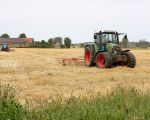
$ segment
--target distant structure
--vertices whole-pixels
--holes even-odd
[[[74,43],[76,44],[72,44],[71,47],[72,48],[84,48],[86,43]]]
[[[26,48],[30,46],[30,44],[34,43],[34,38],[0,38],[0,46],[2,46],[3,44],[7,44],[10,46],[8,47],[15,48]]]
[[[79,44],[73,44],[69,47],[74,48],[80,48],[81,46],[80,42]]]
[[[61,48],[62,46],[62,44],[58,42],[54,44],[54,47],[57,48]]]

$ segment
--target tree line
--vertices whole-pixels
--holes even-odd
[[[150,47],[150,42],[149,42],[144,39],[142,39],[137,42],[129,42],[129,40],[124,38],[123,38],[121,43],[124,49],[125,48],[146,48]]]
[[[47,43],[45,40],[41,40],[40,42],[34,42],[34,43],[30,45],[30,47],[41,48],[54,48],[59,46],[61,48],[70,48],[72,41],[69,37],[65,37],[64,39],[61,37],[56,37],[48,39]],[[150,42],[149,42],[144,39],[142,39],[137,42],[129,42],[129,40],[127,38],[123,37],[122,41],[119,43],[122,44],[123,48],[146,48],[150,47]],[[10,36],[6,33],[5,33],[1,35],[0,38],[10,38]],[[25,33],[21,33],[18,37],[19,38],[27,38],[27,35]],[[81,44],[83,48],[85,46]]]
[[[47,43],[45,40],[40,40],[42,41],[35,42],[30,45],[30,47],[39,48],[53,48],[57,47],[62,48],[70,48],[72,41],[69,37],[65,37],[64,39],[61,37],[56,37],[48,39]],[[5,33],[1,35],[0,38],[11,38],[9,37],[11,36],[6,33]],[[21,33],[18,37],[19,38],[27,38],[27,35],[25,33]]]
[[[30,47],[37,48],[57,48],[55,47],[62,48],[70,48],[72,41],[69,37],[65,37],[64,39],[61,37],[53,37],[55,38],[51,38],[47,40],[47,42],[44,40],[39,41],[35,42],[34,43],[30,45]]]

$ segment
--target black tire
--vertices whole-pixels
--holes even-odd
[[[112,64],[112,58],[110,54],[106,52],[101,52],[97,54],[96,59],[96,63],[97,67],[102,68],[111,68]]]
[[[86,66],[91,67],[94,63],[94,58],[92,49],[88,46],[85,47],[84,57],[84,61]]]
[[[134,68],[136,65],[136,59],[134,55],[130,52],[124,52],[126,53],[122,53],[127,56],[127,61],[123,64],[130,68]]]

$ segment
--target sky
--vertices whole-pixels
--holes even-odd
[[[67,37],[66,36],[71,38],[73,43],[88,42],[93,42],[93,33],[97,31],[104,30],[115,30],[119,32],[128,34],[129,41],[137,41],[141,39],[145,39],[150,42],[150,0],[0,0],[0,35],[4,33],[8,33],[12,37],[17,37],[21,33],[26,33],[28,37],[34,37],[35,41],[46,40],[46,41],[50,38],[56,37],[58,36],[63,37]]]

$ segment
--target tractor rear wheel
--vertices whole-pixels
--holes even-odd
[[[126,52],[123,54],[127,56],[127,60],[128,61],[124,62],[124,66],[125,65],[130,68],[134,68],[136,65],[136,59],[134,55],[130,52]]]
[[[86,47],[85,47],[84,60],[86,66],[90,67],[94,64],[94,60],[91,48],[88,46]]]
[[[112,64],[112,58],[110,54],[106,52],[101,52],[97,54],[96,59],[96,63],[97,67],[102,68],[110,68]]]

